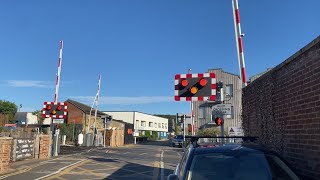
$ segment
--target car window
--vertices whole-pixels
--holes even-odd
[[[266,158],[269,164],[273,179],[274,180],[290,180],[292,179],[297,180],[299,179],[291,169],[278,157],[274,155],[272,155],[266,154]]]
[[[183,136],[182,135],[179,135],[175,136],[175,139],[183,139]]]
[[[263,153],[213,153],[209,154],[203,154],[195,155],[193,159],[192,163],[188,172],[188,180],[194,180],[200,179],[207,180],[217,179],[226,180],[271,180],[272,178],[268,165]]]
[[[182,177],[183,177],[183,173],[185,172],[185,167],[191,150],[191,148],[189,147],[186,152],[185,152],[179,165],[179,176]]]

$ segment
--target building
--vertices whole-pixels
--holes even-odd
[[[72,124],[81,125],[82,127],[82,131],[85,135],[86,134],[88,133],[88,124],[90,124],[89,127],[89,133],[94,133],[93,132],[93,127],[95,126],[96,127],[96,131],[102,133],[104,130],[104,124],[105,120],[108,121],[112,119],[113,118],[109,115],[100,111],[97,111],[97,116],[95,125],[94,125],[95,117],[95,110],[92,111],[90,106],[81,103],[70,99],[64,102],[66,102],[68,107],[68,113],[66,123],[68,124]],[[91,111],[91,115],[90,112],[90,110]]]
[[[231,73],[225,72],[220,68],[218,69],[209,69],[208,72],[217,74],[216,75],[217,82],[221,81],[223,82],[224,98],[224,104],[231,104],[231,115],[223,115],[224,120],[224,126],[225,132],[230,127],[242,127],[241,116],[241,108],[242,84],[241,80],[239,76]],[[194,101],[193,104],[195,115],[195,132],[200,128],[205,127],[206,124],[210,122],[216,117],[221,115],[221,113],[212,111],[212,107],[217,104],[216,102],[204,101]]]
[[[106,138],[105,136],[106,141],[105,145],[111,147],[122,146],[126,144],[131,144],[134,142],[133,135],[133,124],[128,123],[118,120],[112,120],[107,122],[106,131]]]
[[[32,114],[32,112],[18,112],[16,113],[14,118],[18,126],[25,125],[31,125],[40,124],[40,118],[35,115]],[[44,125],[51,124],[51,118],[45,118],[42,123]]]
[[[168,130],[168,119],[156,116],[143,113],[135,111],[107,111],[103,112],[105,113],[112,116],[114,120],[121,120],[125,122],[130,123],[134,125],[134,132],[138,132],[144,136],[146,131],[156,132],[158,133],[158,137],[164,138],[167,136]]]

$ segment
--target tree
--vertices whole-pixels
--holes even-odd
[[[42,124],[45,118],[43,118],[42,114],[42,110],[37,110],[31,113],[36,116],[37,116],[38,123],[41,124]]]
[[[15,103],[4,100],[0,100],[0,114],[8,115],[9,117],[9,122],[11,123],[15,123],[14,119],[15,113],[16,115],[17,109],[18,109],[16,104]]]

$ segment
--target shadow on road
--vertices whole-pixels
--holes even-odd
[[[141,145],[147,145],[162,146],[170,146],[171,144],[169,140],[165,140],[167,141],[151,141],[139,142],[136,144]]]
[[[152,166],[143,165],[119,160],[117,159],[97,158],[89,158],[91,159],[99,162],[99,163],[103,162],[110,163],[116,163],[114,164],[121,163],[127,163],[119,169],[115,171],[111,172],[108,172],[108,170],[104,170],[104,173],[108,173],[112,174],[108,176],[103,179],[105,180],[125,180],[130,179],[141,180],[145,180],[160,179],[161,177],[160,171],[161,172],[160,168],[156,168]],[[164,179],[166,179],[169,174],[173,173],[173,170],[168,169],[164,169]]]

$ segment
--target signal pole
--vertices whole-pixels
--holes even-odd
[[[191,115],[191,121],[192,129],[191,127],[192,131],[192,135],[195,135],[194,125],[195,127],[194,118],[194,112],[193,105],[193,101],[190,101],[190,105]],[[188,74],[191,74],[191,69],[188,69]]]

